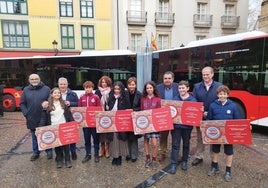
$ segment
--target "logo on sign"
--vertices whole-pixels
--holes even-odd
[[[177,111],[176,107],[172,106],[170,106],[171,116],[172,118],[176,117],[177,113]]]
[[[147,117],[145,116],[140,116],[136,119],[136,123],[137,127],[142,128],[140,129],[144,129],[148,127],[149,125],[149,121]]]
[[[212,139],[216,139],[220,138],[221,134],[220,129],[216,127],[212,126],[210,128],[209,126],[206,130],[206,134],[208,138]]]
[[[74,120],[79,123],[81,123],[83,121],[83,117],[82,113],[78,112],[74,112],[73,115]]]
[[[41,138],[42,142],[46,144],[50,144],[54,142],[56,138],[56,137],[53,131],[46,131],[42,133]]]
[[[106,116],[102,117],[101,116],[99,123],[100,121],[100,126],[104,128],[108,128],[112,125],[112,121],[110,117]]]

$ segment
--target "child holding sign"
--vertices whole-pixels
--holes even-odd
[[[187,170],[187,163],[189,155],[190,142],[191,134],[193,127],[193,126],[186,125],[180,124],[174,124],[174,130],[171,131],[172,138],[172,142],[171,161],[170,168],[168,171],[169,173],[174,174],[176,173],[176,169],[178,162],[178,158],[181,140],[183,141],[183,145],[181,169],[183,170]],[[196,102],[196,100],[192,95],[188,93],[189,89],[189,83],[186,81],[181,80],[178,85],[178,89],[179,95],[174,97],[173,100],[184,101],[189,101]]]
[[[94,160],[97,164],[99,161],[99,134],[97,134],[96,129],[97,128],[91,127],[83,127],[84,138],[85,144],[86,155],[82,161],[82,163],[84,163],[88,162],[91,158],[91,136],[93,137],[94,151]],[[91,81],[87,81],[83,83],[83,87],[85,91],[85,94],[82,95],[79,100],[78,105],[80,107],[99,106],[101,106],[100,100],[99,96],[93,93],[94,85]]]
[[[120,166],[122,163],[122,156],[126,156],[125,157],[129,154],[127,138],[127,133],[125,132],[115,132],[111,134],[108,135],[111,135],[110,152],[110,154],[113,159],[112,161],[112,165],[115,165]],[[122,82],[118,81],[113,84],[113,86],[111,92],[109,93],[108,106],[110,111],[115,111],[120,110],[131,109],[131,107],[127,91],[126,91],[124,86]]]
[[[42,115],[39,126],[51,125],[55,125],[68,122],[74,121],[73,117],[68,107],[65,103],[61,96],[61,92],[60,92],[59,88],[53,88],[50,93],[50,96],[48,100],[48,105],[47,109],[42,112]],[[63,161],[63,157],[62,153],[64,153],[65,160],[65,164],[67,168],[71,168],[72,167],[70,159],[70,144],[61,146],[55,148],[56,156],[57,168],[62,168]]]
[[[228,99],[229,93],[229,89],[227,86],[223,85],[218,87],[216,91],[217,93],[218,99],[213,102],[209,107],[209,109],[207,119],[210,120],[223,120],[240,119],[241,117],[236,105],[230,100]],[[224,176],[225,181],[230,181],[232,177],[231,174],[231,168],[233,157],[233,145],[229,144],[224,144],[224,152],[226,155],[226,170]],[[215,174],[219,172],[218,162],[218,158],[220,150],[220,144],[213,144],[212,147],[213,156],[212,159],[211,168],[208,173],[209,176],[212,176],[217,175]]]
[[[141,101],[141,110],[146,110],[156,108],[160,108],[161,106],[161,100],[160,95],[156,87],[156,84],[152,81],[148,81],[150,82],[146,82],[143,89]],[[147,168],[151,165],[153,169],[157,169],[156,165],[157,147],[157,140],[159,139],[160,135],[158,132],[155,132],[151,133],[146,133],[144,136],[144,148],[146,156],[145,168],[146,167]],[[151,139],[152,149],[152,161],[149,152],[149,139]]]

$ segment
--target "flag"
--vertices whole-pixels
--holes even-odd
[[[149,43],[147,35],[146,37],[146,49],[150,48],[149,47]]]
[[[153,34],[152,32],[151,37],[151,46],[154,51],[157,50],[156,39]]]

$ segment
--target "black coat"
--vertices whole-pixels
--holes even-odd
[[[118,103],[117,110],[120,110],[131,109],[131,107],[129,99],[128,92],[126,91],[124,91],[125,93],[121,95],[118,99]],[[114,105],[116,101],[116,99],[113,94],[114,93],[110,92],[108,100],[108,104],[109,110],[112,110]],[[127,136],[128,136],[126,132],[119,132],[118,135],[118,139],[121,140],[125,141],[127,140]],[[112,135],[114,134],[108,134],[107,137],[107,139],[112,141]]]

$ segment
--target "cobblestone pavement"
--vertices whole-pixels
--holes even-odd
[[[78,150],[78,159],[72,162],[73,168],[68,168],[56,169],[55,160],[47,160],[45,152],[42,152],[40,158],[33,162],[30,161],[31,151],[31,138],[28,130],[26,129],[25,120],[20,112],[14,112],[10,113],[5,113],[4,117],[0,117],[0,183],[1,187],[18,187],[37,188],[41,187],[52,188],[90,187],[121,188],[135,187],[160,170],[166,167],[170,162],[168,158],[163,162],[159,163],[157,170],[145,169],[144,166],[143,139],[139,139],[139,147],[140,152],[138,161],[134,163],[123,160],[122,166],[111,166],[111,159],[101,158],[100,163],[94,163],[94,159],[84,164],[80,163],[85,154],[83,143],[82,131],[81,133],[81,141],[77,144]],[[256,187],[264,188],[268,186],[268,129],[259,129],[253,133],[253,144],[249,146],[235,145],[234,150],[235,151],[232,171],[233,179],[229,182],[224,182],[223,175],[225,169],[224,164],[224,156],[221,152],[220,159],[220,173],[214,177],[207,176],[207,172],[210,166],[209,147],[206,148],[206,157],[204,161],[200,166],[194,167],[190,166],[192,158],[189,159],[189,170],[183,171],[178,167],[176,175],[168,174],[151,186],[152,187],[170,188],[177,187]],[[195,141],[195,133],[193,130],[191,143],[192,145],[192,151],[194,151]],[[170,152],[170,137],[169,139],[169,154]]]

